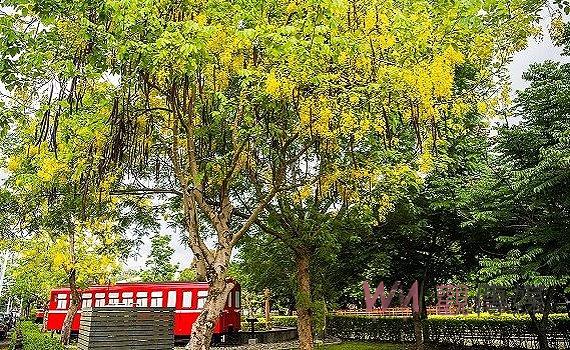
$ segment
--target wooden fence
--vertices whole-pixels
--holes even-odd
[[[109,349],[120,350],[128,350],[132,349],[143,350],[172,350],[174,346],[173,324],[174,320],[174,309],[118,307],[98,307],[96,308],[86,309],[82,311],[79,333],[78,350],[105,350]]]
[[[339,310],[335,311],[335,315],[341,316],[346,315],[360,316],[377,317],[412,317],[412,309],[409,307],[395,307],[393,308],[388,308],[382,309],[378,308],[373,310],[370,312],[366,310],[358,309],[353,309]],[[441,314],[436,307],[427,307],[427,314],[432,315]]]

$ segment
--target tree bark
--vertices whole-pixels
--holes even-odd
[[[70,335],[73,321],[77,312],[79,308],[80,298],[80,294],[77,288],[76,281],[76,273],[75,269],[71,269],[69,276],[69,281],[71,292],[71,299],[70,304],[63,323],[61,337],[61,344],[65,345],[69,344]]]
[[[566,293],[566,312],[568,313],[568,317],[570,317],[570,293]]]
[[[69,342],[73,320],[78,310],[81,296],[77,286],[77,271],[75,267],[77,262],[75,248],[75,235],[72,227],[69,232],[69,251],[71,264],[71,268],[68,275],[68,279],[71,295],[69,308],[63,323],[60,342],[66,346]]]
[[[301,250],[296,252],[295,256],[297,268],[298,291],[297,300],[298,334],[299,333],[300,350],[313,350],[313,344],[312,320],[311,311],[311,292],[310,267],[310,253]]]
[[[548,322],[551,309],[550,298],[552,294],[552,290],[550,288],[543,299],[544,303],[544,308],[542,313],[542,317],[540,321],[537,319],[535,310],[529,309],[529,315],[537,334],[539,345],[539,349],[549,349],[548,336],[547,337],[548,326]]]
[[[193,350],[206,350],[210,348],[214,328],[219,318],[223,311],[229,294],[235,285],[235,284],[226,280],[226,272],[219,274],[217,274],[215,278],[209,282],[209,287],[208,296],[204,308],[195,322],[192,327],[191,337],[190,342],[186,348]]]
[[[423,332],[422,323],[420,313],[416,312],[413,312],[413,324],[414,328],[415,344],[415,349],[418,350],[422,350],[424,349],[424,345]]]

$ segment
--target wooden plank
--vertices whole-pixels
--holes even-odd
[[[171,350],[174,346],[174,336],[173,332],[174,318],[174,309],[141,308],[101,307],[102,308],[87,309],[82,312],[78,350],[105,350],[110,348],[120,350],[135,349],[139,350]]]

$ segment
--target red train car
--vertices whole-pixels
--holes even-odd
[[[174,335],[178,337],[190,337],[192,326],[201,311],[208,295],[208,283],[192,282],[173,282],[171,283],[121,283],[111,286],[94,286],[82,292],[82,299],[81,306],[72,323],[72,331],[78,332],[82,308],[105,306],[131,306],[164,308],[169,307],[175,308]],[[218,335],[235,332],[240,329],[240,318],[241,296],[240,286],[236,282],[236,285],[229,295],[223,312],[214,329],[214,334]],[[70,303],[70,288],[65,288],[51,290],[49,305],[49,310],[47,314],[47,329],[53,331],[60,331]]]

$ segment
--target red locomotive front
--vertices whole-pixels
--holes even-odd
[[[208,295],[208,284],[199,282],[172,282],[170,283],[121,283],[111,286],[95,286],[82,291],[82,297],[81,306],[72,323],[72,331],[78,332],[82,308],[106,306],[121,306],[169,308],[175,308],[174,335],[178,337],[190,337],[192,326],[202,309]],[[223,312],[214,329],[214,334],[226,334],[240,330],[240,318],[241,296],[240,287],[237,283],[230,293]],[[49,305],[49,310],[47,314],[47,329],[53,331],[60,331],[70,304],[70,288],[62,288],[52,290]]]

